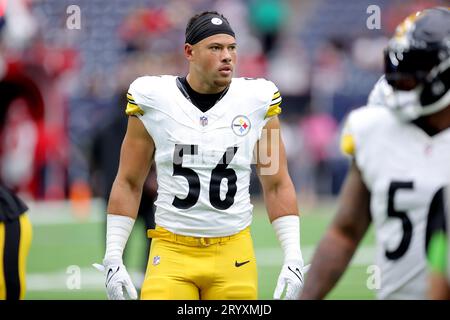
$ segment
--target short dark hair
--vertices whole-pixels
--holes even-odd
[[[222,14],[221,14],[216,11],[203,11],[203,12],[196,14],[190,18],[187,24],[185,32],[185,35],[187,35],[189,30],[195,22],[195,21],[201,17],[206,15],[211,14],[217,15],[227,23],[229,24],[229,22],[227,18]]]

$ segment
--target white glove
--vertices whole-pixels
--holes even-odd
[[[298,298],[304,285],[304,277],[305,273],[309,270],[310,265],[303,267],[299,261],[288,261],[284,263],[278,279],[276,289],[275,288],[273,299],[281,299],[282,294],[285,290],[284,300],[294,300]]]
[[[304,275],[309,268],[309,265],[303,268],[303,260],[300,245],[300,221],[299,216],[295,214],[282,216],[272,221],[272,225],[283,250],[284,254],[284,263],[279,276],[274,294],[274,299],[280,299],[284,291],[285,291],[284,299],[288,300],[297,299],[304,285]]]
[[[109,300],[125,300],[123,289],[124,286],[126,290],[130,299],[137,300],[137,292],[127,271],[126,268],[121,261],[117,260],[105,260],[103,261],[103,265],[97,264],[92,265],[98,270],[105,273],[106,279],[105,283],[107,295]]]

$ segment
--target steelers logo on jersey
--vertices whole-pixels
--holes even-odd
[[[234,118],[232,122],[232,126],[231,126],[234,133],[238,136],[244,136],[250,131],[251,125],[249,118],[243,115],[239,115]]]

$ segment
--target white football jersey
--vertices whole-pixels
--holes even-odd
[[[381,271],[381,288],[376,292],[379,299],[425,299],[427,282],[426,273],[426,243],[427,219],[432,201],[439,189],[450,182],[450,133],[449,129],[431,137],[414,124],[400,121],[388,108],[362,107],[350,113],[342,137],[342,149],[348,154],[353,155],[367,187],[371,194],[370,208],[376,236],[376,263]]]
[[[190,236],[213,237],[232,235],[244,229],[251,224],[253,207],[250,201],[249,186],[254,147],[261,135],[263,128],[270,118],[280,113],[281,96],[273,82],[262,79],[233,78],[227,93],[208,111],[202,112],[186,98],[176,84],[177,77],[165,75],[140,77],[131,84],[128,93],[127,114],[138,116],[155,142],[155,160],[157,171],[158,195],[156,203],[155,222],[173,233]]]

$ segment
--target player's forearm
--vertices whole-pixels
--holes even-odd
[[[307,276],[305,286],[302,292],[300,299],[323,299],[332,289],[340,278],[350,261],[357,247],[357,243],[345,234],[334,228],[330,228],[326,233],[324,237],[321,241],[314,255],[309,272]]]
[[[120,215],[127,216],[131,218],[136,219],[141,199],[143,186],[139,184],[133,183],[124,179],[120,178],[116,178],[113,184],[108,204],[107,211],[110,214]]]
[[[123,252],[135,222],[142,192],[142,186],[140,187],[125,180],[125,181],[118,176],[114,182],[111,192],[108,208],[106,231],[106,249],[104,258],[104,262],[110,263],[110,261],[114,261],[116,263],[122,263]]]
[[[282,216],[289,215],[298,215],[298,210],[297,199],[295,191],[293,184],[289,181],[282,182],[273,185],[269,188],[266,187],[264,190],[264,200],[268,214],[269,218],[271,222],[278,218]]]
[[[296,261],[298,264],[303,265],[303,259],[300,244],[300,224],[296,196],[293,185],[288,179],[278,184],[272,185],[271,188],[266,188],[264,193],[266,206],[270,220],[274,229],[276,236],[280,244],[284,254],[284,261]]]
[[[428,294],[427,294],[429,299],[434,300],[449,300],[450,298],[450,287],[448,282],[445,276],[439,273],[433,272],[431,272],[428,278],[429,280]]]

